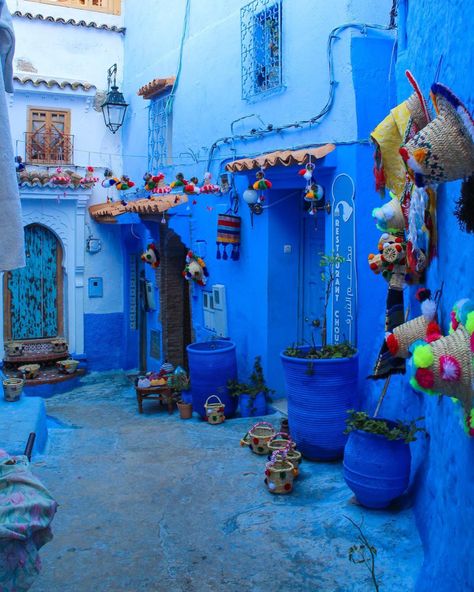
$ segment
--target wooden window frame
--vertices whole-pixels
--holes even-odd
[[[31,1],[39,3],[83,10],[88,10],[88,11],[105,13],[115,15],[121,15],[121,0],[106,0],[107,4],[105,7],[92,6],[92,0],[85,0],[89,4],[85,6],[80,5],[78,0],[29,0]]]
[[[27,106],[27,133],[25,161],[29,164],[35,164],[47,166],[50,165],[73,165],[74,155],[73,145],[69,146],[70,151],[69,158],[61,160],[57,159],[47,159],[31,161],[28,157],[28,134],[34,134],[33,125],[33,112],[38,111],[50,113],[60,113],[65,114],[64,127],[64,136],[71,136],[71,110],[67,109],[54,109],[31,106]]]

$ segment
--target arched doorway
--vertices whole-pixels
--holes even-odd
[[[5,273],[4,282],[4,336],[6,340],[17,340],[51,338],[64,335],[63,292],[63,272],[62,268],[63,250],[60,242],[54,233],[44,226],[37,224],[32,224],[25,227],[25,244],[26,264],[24,268]]]

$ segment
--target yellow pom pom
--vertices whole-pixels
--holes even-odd
[[[424,161],[427,155],[428,151],[426,148],[418,148],[413,151],[413,155],[418,164],[422,164]]]
[[[434,361],[434,357],[430,345],[423,345],[415,348],[413,355],[413,361],[414,365],[418,368],[427,368],[432,365]]]
[[[466,322],[466,330],[472,335],[474,332],[474,311],[472,311],[467,315]]]

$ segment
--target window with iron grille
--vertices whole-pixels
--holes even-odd
[[[281,15],[281,2],[273,0],[254,0],[241,8],[241,61],[242,99],[247,100],[268,94],[282,89],[282,70],[281,47],[282,38]]]
[[[162,167],[166,165],[168,160],[168,154],[170,153],[171,121],[171,114],[167,112],[168,95],[151,99],[149,108],[148,127],[148,171],[156,173]]]
[[[121,11],[121,0],[33,0],[31,1],[47,4],[51,4],[65,7],[83,9],[92,11],[103,12],[111,14],[119,15]]]
[[[27,164],[55,165],[73,164],[73,141],[74,137],[70,133],[70,114],[69,110],[61,111],[29,107],[28,112],[28,130],[26,133],[26,149],[25,160]]]

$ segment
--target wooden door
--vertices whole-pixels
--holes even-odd
[[[63,307],[62,248],[56,236],[48,229],[40,225],[35,224],[25,227],[25,244],[26,264],[24,268],[15,270],[5,274],[4,292],[5,296],[5,339],[19,340],[47,338],[63,335]]]

